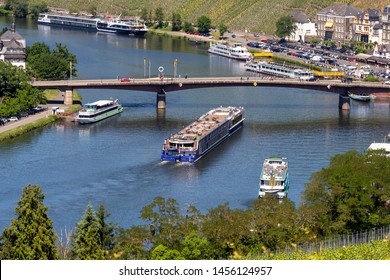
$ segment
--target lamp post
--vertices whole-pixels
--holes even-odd
[[[148,68],[149,66],[148,71],[148,76],[150,79],[151,75],[151,62],[149,59],[148,64]]]
[[[70,66],[69,70],[70,68],[70,77],[69,77],[71,81],[72,79],[72,61],[69,62],[69,68]]]
[[[177,65],[178,61],[179,60],[175,59],[173,65],[174,63],[174,78],[176,78],[177,74]]]
[[[146,77],[146,58],[144,58],[144,77]]]

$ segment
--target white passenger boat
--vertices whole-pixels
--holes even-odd
[[[40,13],[38,19],[38,24],[48,25],[53,26],[70,28],[75,29],[82,29],[91,31],[95,31],[111,33],[128,35],[143,36],[148,30],[145,24],[140,22],[136,20],[123,20],[111,18],[107,19],[96,18],[85,16],[79,16],[63,14],[45,13]]]
[[[310,80],[314,79],[313,72],[300,68],[288,66],[280,64],[262,61],[257,62],[251,61],[245,64],[245,70],[267,75],[280,77],[287,78],[296,78],[304,80]]]
[[[210,42],[210,46],[208,50],[208,52],[214,54],[219,55],[230,58],[245,61],[251,59],[252,55],[247,49],[247,48],[242,46],[242,44],[238,43],[233,43],[235,44],[229,45],[224,42],[218,42],[216,43]]]
[[[244,109],[241,107],[220,107],[213,109],[192,123],[164,141],[161,158],[162,161],[179,162],[195,162],[242,127],[244,119]]]
[[[118,103],[118,100],[100,100],[95,102],[85,104],[82,109],[78,113],[76,120],[81,124],[94,123],[110,117],[120,113],[123,111],[123,107]]]
[[[148,30],[148,29],[145,24],[142,23],[136,20],[127,21],[116,19],[112,19],[110,20],[102,20],[98,21],[96,27],[98,31],[113,33],[123,34],[127,34],[131,35],[132,34],[136,36],[143,36]]]
[[[385,156],[390,157],[390,131],[386,137],[385,135],[383,142],[377,142],[371,143],[369,147],[368,146],[368,150],[372,150],[383,151]]]
[[[348,91],[348,95],[350,99],[357,101],[364,102],[368,102],[373,98],[368,94],[361,94],[363,95],[355,94],[353,93]]]
[[[280,199],[286,197],[288,193],[289,189],[288,164],[285,158],[277,157],[272,157],[264,160],[260,178],[258,197],[261,198],[267,195],[271,195],[275,197]]]

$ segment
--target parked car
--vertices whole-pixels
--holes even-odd
[[[40,106],[35,106],[37,107],[31,108],[37,112],[40,112],[44,110],[44,108]]]
[[[28,113],[26,112],[22,112],[18,114],[19,119],[20,118],[23,117],[27,117],[28,115]]]
[[[18,121],[18,118],[15,116],[13,116],[8,119],[8,120],[12,122],[13,121]]]

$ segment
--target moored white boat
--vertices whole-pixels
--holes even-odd
[[[365,94],[361,95],[355,94],[351,92],[348,92],[348,96],[352,99],[356,101],[367,102],[368,102],[373,98],[369,95],[363,95]]]
[[[83,29],[93,31],[105,32],[110,33],[130,35],[141,36],[145,34],[148,30],[145,24],[140,22],[136,20],[128,20],[112,19],[114,18],[107,19],[95,18],[91,16],[80,16],[63,14],[47,13],[40,13],[38,19],[38,24],[76,29]]]
[[[118,100],[100,100],[95,102],[85,104],[82,109],[78,113],[76,120],[81,124],[94,123],[110,117],[120,113],[123,111],[123,107],[118,103]]]
[[[281,199],[287,196],[289,189],[288,164],[285,158],[277,157],[272,157],[264,160],[260,178],[258,197],[261,198],[267,195],[272,195],[273,197]]]
[[[254,72],[267,75],[286,78],[297,78],[303,80],[314,80],[313,72],[300,68],[274,63],[263,61],[255,62],[257,61],[250,61],[245,64],[245,69],[248,71]]]
[[[225,42],[218,42],[216,43],[210,42],[210,46],[208,50],[208,52],[214,54],[234,59],[239,60],[246,61],[252,58],[252,54],[248,51],[246,47],[242,46],[243,45],[239,43],[235,43],[231,45],[229,45]]]
[[[162,148],[161,161],[178,162],[194,162],[201,158],[215,147],[237,131],[243,126],[244,116],[244,109],[241,107],[219,107],[211,110],[189,125],[165,140]]]
[[[384,138],[383,142],[377,142],[371,143],[369,147],[368,146],[368,150],[372,150],[383,151],[385,156],[390,157],[390,131]]]

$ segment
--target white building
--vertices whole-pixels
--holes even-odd
[[[6,62],[10,62],[11,64],[25,69],[25,60],[26,56],[25,52],[26,42],[24,38],[18,33],[15,30],[14,24],[13,23],[11,30],[7,30],[7,31],[0,35],[0,61]]]
[[[301,12],[297,12],[291,15],[291,17],[295,20],[297,29],[296,27],[295,33],[288,37],[288,40],[293,41],[307,42],[307,37],[314,37],[317,35],[316,24],[313,22],[311,20],[307,15]]]

